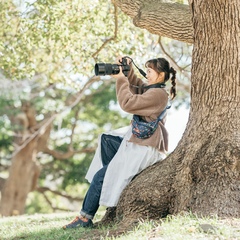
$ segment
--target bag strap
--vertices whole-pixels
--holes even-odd
[[[162,120],[165,115],[165,114],[168,108],[169,110],[171,108],[171,104],[168,104],[166,107],[158,117],[158,119],[157,117],[158,122]]]

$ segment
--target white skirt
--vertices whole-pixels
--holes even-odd
[[[137,174],[149,166],[163,159],[167,156],[165,154],[160,152],[156,149],[152,147],[148,146],[142,146],[128,141],[132,134],[131,127],[124,127],[105,134],[124,137],[122,142],[117,152],[109,164],[105,175],[101,193],[99,205],[110,207],[113,207],[117,205],[120,196],[123,190],[128,184],[132,179]],[[101,151],[101,134],[98,140],[98,147],[94,157],[88,171],[86,175],[86,179],[91,183],[94,176],[97,171],[102,168]]]

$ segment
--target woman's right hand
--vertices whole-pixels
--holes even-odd
[[[119,56],[118,56],[116,60],[116,64],[122,64],[122,59],[125,57]],[[131,62],[131,59],[127,57],[126,56],[127,62],[128,66]]]

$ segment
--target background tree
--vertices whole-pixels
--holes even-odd
[[[78,184],[84,182],[84,176],[95,149],[98,133],[128,124],[130,119],[118,109],[116,102],[114,82],[107,78],[93,77],[93,67],[96,61],[114,62],[117,55],[131,55],[140,67],[147,59],[161,53],[170,58],[166,51],[164,46],[169,46],[171,54],[176,60],[171,62],[183,72],[181,86],[183,90],[180,99],[185,99],[186,95],[184,89],[188,88],[188,70],[190,62],[188,45],[183,45],[175,51],[178,42],[166,40],[164,44],[159,37],[150,34],[146,31],[135,28],[130,22],[128,17],[117,11],[116,7],[104,1],[97,1],[90,5],[83,1],[68,2],[59,0],[50,2],[42,1],[37,1],[31,4],[23,1],[19,4],[8,1],[1,1],[0,6],[1,18],[3,26],[0,30],[0,54],[1,78],[0,115],[1,133],[0,137],[1,151],[1,179],[0,183],[1,195],[1,214],[5,216],[24,213],[27,199],[29,199],[28,212],[43,211],[43,204],[38,204],[45,201],[51,210],[69,210],[60,202],[56,196],[65,197],[71,200],[81,200],[80,193],[85,189]],[[33,190],[41,195],[28,195]]]
[[[188,210],[200,215],[212,215],[240,217],[240,123],[239,119],[240,113],[240,56],[239,52],[240,46],[239,36],[240,32],[239,17],[240,2],[236,0],[207,1],[203,0],[190,0],[188,5],[184,5],[170,1],[157,1],[139,0],[133,1],[123,0],[114,2],[128,15],[132,18],[135,25],[146,29],[153,33],[187,42],[193,44],[191,90],[191,104],[189,120],[182,139],[173,153],[169,155],[167,159],[152,166],[139,175],[125,190],[117,207],[118,217],[122,216],[135,219],[139,217],[158,218]]]

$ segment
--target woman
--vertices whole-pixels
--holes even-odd
[[[131,126],[124,132],[114,132],[106,134],[102,134],[99,139],[99,143],[97,151],[85,178],[91,183],[88,191],[84,199],[83,205],[79,215],[70,223],[64,226],[63,229],[82,227],[90,227],[93,225],[92,220],[100,205],[111,207],[116,206],[122,191],[132,179],[137,174],[149,166],[165,158],[165,154],[168,149],[168,134],[165,125],[166,116],[158,124],[158,126],[153,135],[148,138],[143,139],[139,138],[132,134]],[[165,84],[169,79],[172,73],[171,81],[172,85],[170,92],[172,100],[176,96],[175,84],[176,72],[173,68],[169,66],[169,62],[163,58],[158,58],[147,61],[145,65],[147,72],[146,76],[147,82],[146,84],[139,78],[135,74],[129,59],[127,59],[130,66],[130,70],[127,77],[123,74],[121,67],[119,75],[113,75],[116,79],[116,90],[118,102],[123,110],[131,114],[136,114],[141,116],[148,122],[156,119],[161,114],[168,104],[168,94],[164,88]],[[118,64],[122,62],[121,56],[117,62]]]

